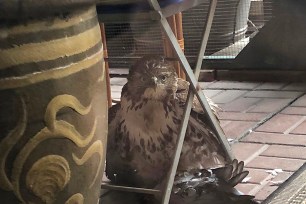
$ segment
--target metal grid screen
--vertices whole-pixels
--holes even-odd
[[[210,59],[234,59],[238,54],[247,44],[252,37],[263,27],[266,22],[270,20],[273,14],[273,0],[219,0],[216,10],[215,16],[206,51],[205,58]],[[131,22],[122,24],[105,24],[108,51],[109,55],[109,63],[111,68],[128,68],[131,60],[146,54],[164,54],[164,42],[160,27],[158,23],[150,22]],[[192,64],[197,55],[200,44],[203,28],[209,5],[208,1],[196,7],[183,12],[183,29],[185,45],[185,54]]]
[[[109,60],[108,61],[111,68],[127,68],[132,60],[147,54],[159,54],[163,53],[162,33],[159,24],[155,22],[133,22],[126,24],[105,24],[105,28]]]

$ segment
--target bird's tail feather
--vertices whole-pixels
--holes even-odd
[[[234,159],[231,164],[228,164],[224,167],[213,169],[213,173],[217,176],[215,177],[222,179],[227,182],[232,186],[234,187],[235,186],[239,183],[247,176],[249,172],[243,170],[244,166],[244,162],[240,160],[239,164],[237,159]]]

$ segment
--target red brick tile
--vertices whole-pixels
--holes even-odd
[[[281,112],[282,114],[293,115],[301,115],[306,116],[306,107],[288,107]]]
[[[302,166],[305,161],[305,160],[292,159],[284,158],[267,157],[263,156],[259,156],[246,165],[248,166],[247,167],[253,168],[266,169],[271,169],[269,170],[277,169],[281,169],[285,171],[295,171],[301,166]]]
[[[282,89],[282,90],[295,91],[306,91],[306,84],[304,83],[293,83],[289,84]]]
[[[206,89],[213,84],[217,82],[215,81],[211,82],[198,82],[200,87],[203,89]]]
[[[256,131],[269,132],[279,133],[283,133],[288,129],[294,125],[302,119],[302,116],[292,115],[288,115],[278,114],[262,125],[256,129]]]
[[[233,121],[223,127],[225,134],[228,138],[237,139],[245,132],[247,131],[256,124],[256,122],[240,121]]]
[[[222,120],[227,120],[244,121],[259,121],[263,119],[268,114],[262,113],[250,113],[232,112],[226,112],[220,111],[222,112],[218,112],[218,118]]]
[[[269,185],[279,185],[288,179],[293,173],[294,172],[282,172],[280,173],[274,178],[269,182]]]
[[[257,184],[247,183],[241,183],[237,185],[236,188],[238,190],[245,194],[249,194],[250,191],[256,187],[260,185]]]
[[[305,135],[306,133],[306,121],[304,121],[304,122],[300,124],[300,125],[290,132],[290,133],[295,134],[300,134]]]
[[[115,75],[127,75],[129,73],[129,69],[123,68],[112,68],[110,69],[109,69],[111,76],[112,74]]]
[[[264,144],[246,143],[236,143],[232,145],[232,150],[236,158],[240,161],[245,161],[247,160],[256,153],[256,151],[260,150],[264,145]]]
[[[114,92],[120,92],[121,93],[123,86],[117,85],[112,85],[111,87],[111,91]]]
[[[112,92],[111,95],[112,99],[116,99],[117,100],[121,98],[121,92]]]
[[[267,82],[260,85],[261,86],[256,87],[256,90],[280,90],[287,85],[284,83],[277,83]]]
[[[223,128],[232,121],[226,120],[220,120],[220,126]]]
[[[222,90],[204,90],[204,92],[205,96],[211,98],[221,93],[222,92],[224,91]]]
[[[266,144],[276,144],[285,145],[306,146],[306,136],[304,135],[294,135],[284,134],[268,133],[256,132],[252,132],[252,133],[241,140],[244,142],[250,142]]]
[[[304,159],[306,162],[306,147],[289,146],[285,145],[271,145],[268,149],[261,154],[263,156],[280,157],[285,158]]]
[[[295,98],[302,94],[302,92],[298,92],[284,91],[251,91],[246,94],[245,97],[249,97],[266,98]]]
[[[223,111],[241,112],[242,112],[250,108],[260,101],[262,99],[254,98],[239,98],[230,103],[226,104],[222,106],[221,107]]]
[[[259,83],[245,82],[241,82],[223,81],[219,81],[214,83],[210,85],[209,84],[209,89],[239,89],[244,90],[244,89],[248,90],[252,90],[253,89],[259,85]]]
[[[293,173],[291,172],[281,172],[283,173],[279,173],[276,177],[272,179],[259,191],[255,194],[255,199],[261,201],[265,200],[268,196],[276,190],[279,186],[281,184],[289,178]]]
[[[291,105],[293,106],[299,106],[306,107],[306,95],[305,95],[301,97],[296,101]]]
[[[246,168],[245,169],[245,170],[249,171],[249,175],[246,177],[250,177],[250,180],[246,183],[260,184],[264,182],[262,181],[266,181],[269,177],[270,179],[270,174],[265,171],[267,170],[262,169]]]
[[[264,99],[257,103],[254,107],[251,108],[246,112],[268,113],[272,113],[278,111],[288,105],[289,105],[292,100],[293,99],[273,99],[269,98],[271,99]]]
[[[256,192],[255,199],[255,200],[259,201],[263,201],[264,200],[279,187],[277,186],[273,186],[268,185],[264,186],[257,194]]]
[[[220,104],[224,103],[228,103],[234,100],[242,95],[246,93],[246,91],[236,90],[226,90],[216,96],[211,99],[216,103],[220,103]]]
[[[110,84],[113,85],[119,85],[124,86],[122,85],[126,84],[127,80],[126,78],[122,78],[114,77],[115,78],[110,78]]]
[[[104,182],[109,182],[111,181],[107,178],[106,173],[103,173],[102,180]]]

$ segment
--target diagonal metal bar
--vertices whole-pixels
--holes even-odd
[[[157,196],[161,194],[161,191],[159,190],[153,189],[139,188],[127,186],[114,185],[102,182],[101,187],[101,188],[109,190],[113,190],[129,192],[141,193],[146,194],[150,194],[155,195]]]
[[[197,57],[197,61],[196,66],[194,72],[195,79],[198,80],[203,62],[203,57],[205,53],[208,41],[209,36],[211,29],[213,21],[214,15],[216,8],[217,4],[217,0],[211,0],[208,11],[206,23],[203,30],[203,34],[199,52]]]
[[[179,134],[177,139],[177,143],[175,149],[175,153],[171,166],[170,171],[167,176],[166,185],[163,190],[164,190],[162,197],[162,204],[168,204],[170,199],[172,188],[174,181],[175,176],[180,157],[180,153],[181,153],[184,141],[188,123],[192,107],[193,101],[193,92],[189,89],[188,96],[188,100],[185,106],[185,108],[183,116],[183,120],[181,125]]]
[[[233,154],[232,154],[230,146],[221,128],[219,123],[211,109],[202,91],[197,91],[197,86],[198,82],[194,75],[192,70],[187,60],[176,39],[167,21],[163,16],[161,12],[160,13],[160,8],[158,3],[157,0],[148,0],[153,8],[159,12],[161,17],[160,18],[160,22],[164,31],[177,55],[180,62],[184,68],[186,75],[187,78],[190,83],[190,87],[191,87],[198,98],[201,105],[208,115],[208,117],[213,126],[214,131],[215,131],[217,136],[220,141],[222,146],[225,150],[228,161],[232,161],[234,158]],[[203,56],[199,56],[202,58],[203,60]]]
[[[178,44],[174,35],[167,21],[163,16],[157,0],[149,0],[151,6],[157,11],[159,11],[161,16],[160,21],[162,26],[179,58],[185,69],[187,76],[189,80],[193,86],[193,91],[189,90],[184,112],[183,117],[183,121],[180,128],[180,132],[175,150],[175,154],[172,162],[171,169],[168,176],[162,199],[162,204],[166,204],[169,203],[170,198],[173,184],[178,165],[183,144],[186,132],[192,106],[194,96],[194,92],[196,93],[203,108],[208,114],[211,121],[220,140],[223,144],[223,148],[225,148],[228,155],[228,159],[232,161],[233,157],[229,145],[224,135],[222,130],[217,122],[215,117],[211,110],[209,105],[204,95],[201,91],[197,91],[196,86],[200,71],[203,61],[203,57],[205,52],[212,23],[217,3],[217,0],[211,0],[208,14],[206,23],[203,31],[203,35],[201,44],[200,49],[198,55],[196,67],[193,74],[190,66],[185,56],[180,48],[178,49]]]

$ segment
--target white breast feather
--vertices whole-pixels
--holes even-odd
[[[152,137],[154,143],[158,143],[157,137],[161,137],[161,132],[165,133],[168,132],[167,125],[171,127],[177,126],[173,123],[172,118],[174,116],[174,112],[170,111],[167,118],[164,110],[163,103],[158,101],[153,101],[151,100],[144,104],[141,109],[136,109],[138,110],[132,109],[127,110],[133,103],[129,100],[124,99],[120,102],[122,103],[122,108],[121,112],[122,114],[122,118],[125,118],[125,124],[129,132],[130,136],[135,138],[136,144],[140,144],[140,140],[142,137],[145,141],[150,139]],[[139,105],[143,101],[139,101],[135,106]],[[176,128],[173,130],[175,131],[178,129]],[[176,139],[174,137],[174,142]]]

